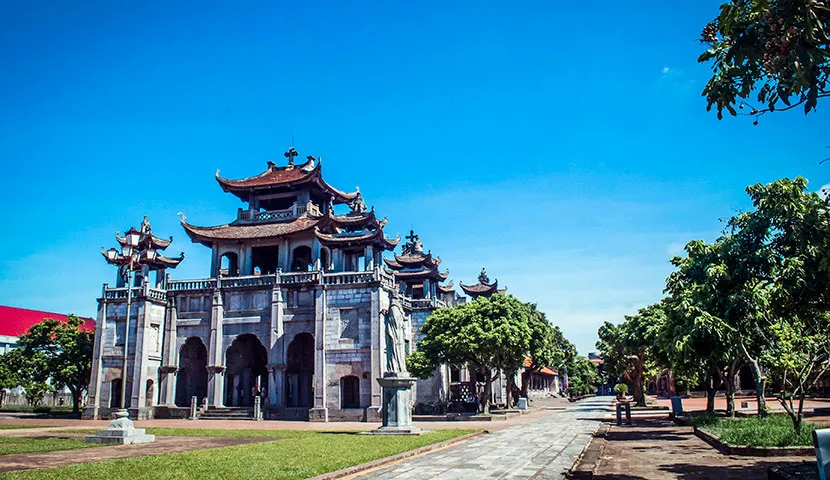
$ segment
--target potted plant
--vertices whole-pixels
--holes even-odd
[[[625,399],[625,395],[626,395],[628,391],[628,386],[623,383],[619,383],[615,385],[613,390],[616,395],[617,400],[622,401]]]

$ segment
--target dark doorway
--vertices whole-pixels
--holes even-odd
[[[261,275],[267,275],[276,273],[278,266],[279,248],[276,244],[272,246],[254,247],[252,249],[252,273],[258,267]]]
[[[263,388],[267,389],[267,351],[258,338],[252,334],[243,334],[236,338],[226,352],[225,406],[253,406],[254,398]]]
[[[308,333],[300,333],[294,337],[287,349],[287,360],[286,381],[287,407],[311,407],[313,403],[312,389],[314,370],[315,350],[313,336]]]
[[[119,377],[119,379],[115,379],[110,382],[110,408],[120,408],[122,389],[122,381]]]
[[[300,246],[294,249],[293,254],[291,269],[292,272],[302,272],[311,271],[313,265],[311,260],[312,252],[310,247],[306,246]]]
[[[149,379],[146,381],[145,398],[145,406],[150,407],[154,405],[154,401],[155,391],[154,384],[153,380]]]
[[[327,248],[321,248],[319,254],[321,269],[328,271],[332,269],[329,262],[329,254]]]
[[[177,374],[176,397],[175,404],[180,407],[189,407],[193,396],[197,396],[197,403],[201,404],[207,393],[207,350],[201,339],[197,337],[189,337],[180,351],[179,364],[179,370]]]
[[[341,378],[340,383],[340,390],[341,408],[345,409],[350,408],[360,408],[359,378],[355,376],[346,376]]]

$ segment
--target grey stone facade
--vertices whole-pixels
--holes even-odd
[[[252,407],[256,394],[262,395],[264,418],[319,421],[342,420],[376,420],[382,398],[378,379],[383,375],[385,347],[382,318],[393,300],[402,303],[406,317],[405,342],[414,350],[420,326],[431,311],[445,304],[437,298],[411,299],[403,293],[393,274],[381,266],[382,252],[393,249],[398,242],[383,235],[385,220],[379,221],[366,207],[359,192],[349,195],[325,184],[312,156],[304,166],[293,166],[294,150],[288,151],[288,167],[269,166],[262,174],[235,182],[216,176],[222,188],[248,203],[248,208],[239,210],[235,221],[218,227],[198,227],[181,221],[191,239],[212,249],[209,279],[173,280],[162,271],[153,283],[145,271],[130,288],[119,282],[114,289],[105,284],[99,303],[92,378],[85,418],[106,418],[118,405],[121,380],[126,379],[131,418],[187,417],[193,396],[201,408]],[[418,385],[418,401],[443,399],[446,391],[446,371]],[[350,213],[338,215],[333,211],[336,204],[348,204]],[[129,324],[125,321],[128,287],[132,296]],[[127,347],[127,372],[121,367]],[[128,345],[122,341],[128,328]]]

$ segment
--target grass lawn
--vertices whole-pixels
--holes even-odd
[[[0,437],[0,456],[12,454],[42,452],[76,449],[101,446],[94,444],[86,444],[82,438],[74,439],[60,438],[32,437]],[[2,457],[0,457],[0,463],[2,463]]]
[[[302,479],[385,457],[473,432],[473,430],[441,430],[419,436],[381,436],[359,435],[354,432],[328,432],[259,430],[179,429],[156,428],[147,430],[154,435],[195,436],[238,436],[271,438],[275,441],[188,452],[113,460],[47,469],[12,472],[0,475],[4,479],[79,479],[88,480],[120,478],[211,479],[245,478],[258,479]]]
[[[794,432],[792,422],[787,414],[773,414],[766,417],[748,417],[731,419],[726,417],[703,415],[694,418],[693,423],[697,427],[706,429],[720,437],[722,441],[730,445],[741,446],[776,447],[787,446],[812,446],[812,432],[817,426],[806,422],[803,423],[801,433],[796,436]]]
[[[37,428],[49,428],[49,426],[35,425],[18,425],[0,424],[0,430],[9,429],[16,429]]]

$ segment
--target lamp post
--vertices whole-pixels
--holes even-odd
[[[129,341],[129,327],[131,312],[133,281],[135,270],[150,265],[156,260],[157,252],[152,241],[145,241],[151,236],[144,232],[132,228],[125,234],[120,253],[116,248],[111,248],[105,252],[105,257],[108,263],[126,269],[126,312],[124,342],[122,365],[121,391],[119,408],[124,411],[126,403],[126,388]]]

